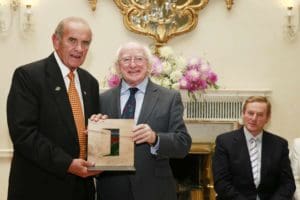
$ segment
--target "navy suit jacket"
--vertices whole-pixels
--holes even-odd
[[[178,158],[183,157],[188,154],[191,144],[191,138],[187,131],[186,127],[183,120],[183,106],[180,95],[178,91],[166,89],[153,83],[149,80],[143,102],[138,122],[137,124],[146,123],[159,135],[160,141],[159,149],[157,156],[150,153],[150,145],[146,143],[135,146],[135,172],[105,172],[100,175],[98,181],[100,200],[113,200],[128,199],[128,193],[132,193],[135,200],[176,200],[176,190],[173,175],[169,163],[169,158]],[[101,113],[106,114],[111,118],[121,118],[120,99],[120,86],[107,91],[100,95],[101,107]]]
[[[295,189],[295,184],[290,164],[288,146],[287,140],[263,130],[262,144],[261,167],[261,179],[258,188],[256,188],[253,179],[251,164],[243,128],[241,129],[219,135],[216,140],[216,146],[213,158],[213,166],[214,186],[217,193],[218,194],[217,199],[222,200],[256,200],[257,194],[260,198],[260,200],[291,200]]]
[[[51,54],[48,58],[17,68],[14,73],[10,90],[7,101],[7,116],[9,131],[14,148],[13,158],[11,164],[11,169],[9,179],[8,200],[79,200],[83,200],[94,199],[94,190],[93,183],[91,178],[81,178],[71,174],[67,173],[68,168],[74,158],[78,158],[79,154],[79,146],[76,128],[64,81],[61,72],[53,54]],[[99,112],[99,89],[97,80],[86,71],[79,68],[78,71],[81,87],[86,121],[91,114]]]

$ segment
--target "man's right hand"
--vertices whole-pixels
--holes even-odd
[[[103,171],[88,171],[88,167],[92,167],[96,164],[82,159],[73,159],[71,164],[68,169],[69,174],[70,173],[81,177],[84,178],[91,176],[94,176],[99,174]]]
[[[90,118],[91,121],[98,122],[98,121],[107,119],[109,117],[106,115],[104,115],[100,113],[98,114],[93,114]]]

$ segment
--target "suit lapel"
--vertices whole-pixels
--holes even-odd
[[[158,87],[153,84],[150,79],[149,80],[146,90],[142,106],[138,121],[138,124],[145,122],[151,113],[154,109],[154,107],[156,104],[159,98],[159,94]]]
[[[81,90],[82,94],[84,108],[85,120],[85,124],[87,124],[87,121],[90,116],[89,116],[91,112],[91,105],[89,103],[88,97],[93,98],[90,96],[90,92],[88,88],[88,84],[89,84],[87,80],[88,80],[84,75],[81,70],[82,69],[78,68],[77,71],[79,77]]]
[[[67,126],[71,132],[76,133],[76,130],[72,112],[68,97],[67,92],[63,78],[61,72],[53,54],[52,53],[48,59],[48,60],[46,68],[46,78],[49,85],[49,89],[52,94],[53,94],[56,104],[64,122]]]
[[[105,102],[107,103],[112,107],[110,107],[111,112],[111,116],[115,118],[121,118],[121,113],[120,102],[121,84],[118,84],[120,85],[116,88],[112,89],[112,98],[114,102]]]
[[[264,178],[266,178],[269,165],[270,165],[270,156],[272,153],[272,144],[268,138],[268,135],[264,132],[263,131],[262,142],[262,147],[261,152],[262,150],[261,161],[261,184],[264,180]]]
[[[254,184],[254,180],[253,179],[251,163],[250,158],[249,152],[248,150],[246,138],[245,139],[243,128],[241,128],[238,133],[235,137],[235,146],[237,147],[236,150],[240,156],[238,157],[240,158],[241,170],[245,171],[245,172],[252,183]]]

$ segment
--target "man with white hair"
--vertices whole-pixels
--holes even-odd
[[[110,118],[133,118],[136,123],[132,130],[132,139],[135,143],[135,165],[136,171],[132,172],[104,172],[98,177],[97,186],[98,198],[103,200],[177,200],[175,182],[169,162],[169,158],[182,158],[188,154],[191,144],[191,138],[187,131],[186,127],[183,120],[183,106],[180,94],[178,91],[167,89],[155,84],[149,79],[149,75],[151,68],[151,60],[150,52],[148,48],[138,43],[131,42],[121,46],[117,53],[116,70],[121,76],[122,80],[119,86],[103,93],[100,97],[100,113],[106,115]]]

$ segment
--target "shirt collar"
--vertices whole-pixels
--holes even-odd
[[[244,135],[245,135],[247,141],[250,141],[251,138],[253,138],[257,141],[262,141],[262,139],[263,131],[262,131],[255,137],[251,134],[245,126],[243,127],[244,131]]]
[[[138,92],[143,92],[141,93],[145,94],[146,88],[149,81],[148,77],[147,79],[146,77],[141,83],[136,86],[137,89],[138,87]],[[130,86],[123,80],[122,79],[121,88],[121,95],[127,92],[131,86]]]
[[[54,55],[60,69],[64,78],[67,77],[67,76],[70,72],[70,70],[62,61],[58,55],[56,51],[54,51]],[[73,71],[75,75],[75,77],[77,73],[77,69],[76,69]]]

